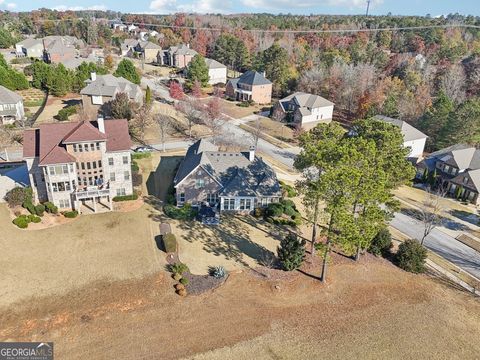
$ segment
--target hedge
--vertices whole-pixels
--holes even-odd
[[[150,158],[151,156],[151,152],[135,152],[131,155],[132,159],[137,159]]]
[[[53,204],[54,203],[49,202],[45,202],[43,205],[45,206],[45,210],[49,213],[56,214],[58,213],[58,207]]]
[[[164,248],[167,253],[172,253],[176,252],[177,246],[176,239],[175,235],[171,233],[168,233],[162,236],[162,237]]]
[[[163,209],[166,216],[167,216],[173,219],[182,220],[193,220],[196,216],[198,212],[198,210],[187,203],[182,207],[178,207],[174,205],[170,204],[165,205]]]
[[[129,201],[133,200],[137,200],[138,199],[138,195],[135,193],[134,193],[130,195],[119,196],[115,196],[113,199],[114,202]]]
[[[28,227],[28,223],[30,222],[26,215],[21,215],[19,216],[13,220],[13,224],[14,224],[18,227],[24,229]]]
[[[63,212],[63,216],[67,218],[74,218],[78,216],[78,211],[74,210],[73,211],[69,211]]]
[[[57,115],[57,119],[61,121],[65,121],[68,120],[69,117],[77,112],[76,106],[69,106],[65,108],[60,109]]]

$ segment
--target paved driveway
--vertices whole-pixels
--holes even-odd
[[[472,275],[480,279],[480,253],[458,241],[454,238],[446,234],[438,229],[434,229],[425,240],[424,245],[429,249],[453,263]],[[397,213],[391,223],[391,225],[403,233],[412,238],[420,240],[423,233],[423,224],[417,220],[404,214]]]

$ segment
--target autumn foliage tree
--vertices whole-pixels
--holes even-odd
[[[179,82],[175,81],[170,81],[169,86],[169,92],[170,96],[174,99],[181,100],[184,96],[184,92],[182,86]]]

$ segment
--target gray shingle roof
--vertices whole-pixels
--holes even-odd
[[[459,174],[455,177],[450,180],[452,182],[461,186],[477,192],[479,192],[480,188],[480,169],[476,169],[474,170],[470,170]]]
[[[263,75],[255,71],[251,70],[250,70],[242,74],[238,79],[238,83],[240,84],[244,84],[252,86],[257,85],[267,85],[272,84],[272,82],[264,77]]]
[[[205,58],[205,60],[206,64],[209,69],[219,69],[226,68],[226,66],[217,61],[213,59],[207,58]]]
[[[188,46],[184,44],[180,44],[182,45],[174,46],[170,47],[169,52],[173,54],[180,55],[191,55],[193,56],[197,54],[197,52]]]
[[[301,108],[310,108],[308,109],[323,107],[330,106],[334,105],[334,103],[320,96],[312,94],[301,92],[297,92],[290,95],[280,100],[280,103],[283,107],[285,103],[293,102]]]
[[[16,44],[16,45],[20,45],[25,48],[27,49],[34,46],[39,45],[43,45],[42,39],[36,39],[32,37],[30,37]]]
[[[190,147],[175,176],[174,183],[176,185],[182,181],[199,166],[200,166],[211,175],[221,184],[222,189],[219,193],[223,196],[280,196],[281,192],[279,184],[275,173],[272,168],[265,163],[261,158],[255,157],[254,161],[249,161],[248,157],[248,153],[236,152],[226,152],[218,151],[217,147],[203,139],[198,141]]]
[[[400,128],[405,141],[410,141],[427,138],[427,135],[412,126],[405,121],[388,117],[381,115],[377,115],[375,118],[382,121],[390,123]]]
[[[110,74],[105,75],[97,75],[97,79],[94,81],[87,80],[88,84],[86,87],[81,90],[80,94],[95,96],[108,96],[113,97],[116,93],[120,92],[124,92],[128,94],[130,98],[134,99],[141,90],[139,86],[127,80],[122,77],[116,77]]]
[[[15,104],[23,100],[21,96],[14,92],[0,85],[0,104]]]

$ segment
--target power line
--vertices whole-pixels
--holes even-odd
[[[240,29],[243,31],[253,33],[292,34],[305,34],[336,33],[352,33],[367,32],[400,31],[435,29],[462,28],[480,29],[480,26],[476,25],[460,24],[445,24],[443,25],[435,25],[415,26],[403,27],[381,28],[344,29],[319,29],[297,30],[275,30],[253,29]],[[126,25],[130,24],[140,26],[144,26],[162,28],[180,29],[197,30],[217,32],[222,32],[228,30],[227,28],[218,28],[204,27],[158,24],[139,22],[127,22]],[[62,19],[52,20],[44,19],[35,21],[38,22],[45,22],[49,21],[54,23],[64,21],[72,21],[83,20],[80,18],[75,19]]]

